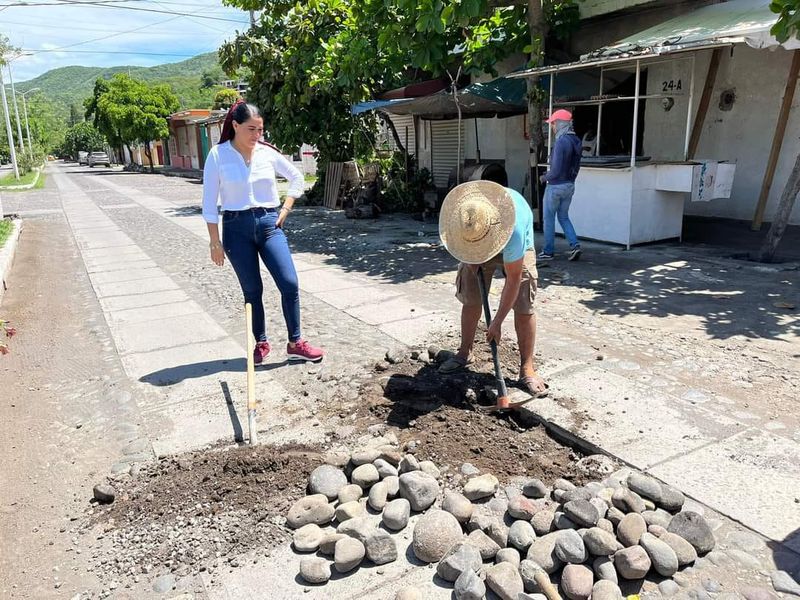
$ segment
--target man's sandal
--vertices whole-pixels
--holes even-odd
[[[535,372],[534,374],[520,377],[518,381],[518,386],[535,398],[543,397],[549,395],[549,385]],[[539,389],[540,385],[544,386],[543,390]]]
[[[471,356],[466,359],[460,357],[454,354],[439,366],[438,371],[441,374],[452,374],[460,371],[473,362],[472,357]]]

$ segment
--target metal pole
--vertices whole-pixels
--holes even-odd
[[[25,94],[21,94],[23,103],[23,111],[25,120],[26,130],[28,141],[29,151],[32,161],[34,157],[32,146],[32,142],[29,124]]]
[[[13,103],[16,121],[20,151],[24,153],[24,140],[22,132],[21,122],[18,109],[18,105],[16,97],[10,61],[7,66],[9,75],[12,95],[12,103]]]
[[[689,95],[687,113],[686,128],[684,152],[684,161],[687,161],[689,157],[689,149],[692,120],[692,111],[695,80],[695,55],[692,55],[690,68],[691,70]]]
[[[252,305],[248,302],[245,306],[246,318],[246,343],[245,347],[247,354],[247,396],[249,439],[250,445],[257,445],[257,440],[256,410],[255,391],[254,368],[254,358],[252,349],[255,345],[255,341],[252,335]]]
[[[596,142],[594,155],[599,157],[601,134],[602,117],[603,107],[602,98],[604,90],[604,69],[602,66],[600,72],[599,94],[598,115],[597,121]]]
[[[636,60],[636,67],[635,89],[634,100],[633,129],[631,151],[631,161],[630,163],[631,169],[635,168],[638,131],[639,95],[640,97],[640,73],[641,75],[640,61]]]
[[[20,178],[13,138],[13,132],[10,120],[8,104],[3,77],[2,66],[0,66],[0,94],[2,98],[9,148],[14,174],[16,179]]]
[[[548,118],[552,116],[553,110],[553,103],[554,87],[555,73],[550,73],[549,106],[549,111]],[[548,127],[548,165],[551,159],[552,143],[552,127]],[[537,126],[541,127],[540,122]],[[537,175],[538,178],[538,172]]]

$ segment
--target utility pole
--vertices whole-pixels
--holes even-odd
[[[12,73],[11,65],[10,61],[7,65],[11,87],[12,100],[14,107],[18,136],[18,140],[21,152],[24,153],[24,138],[23,138],[21,122],[19,114]]]
[[[5,122],[9,148],[14,174],[16,179],[20,178],[13,138],[13,131],[11,125],[3,75],[2,70],[2,66],[0,63],[0,96],[2,96],[2,100],[4,111]],[[0,62],[2,59],[0,56]]]
[[[254,27],[255,25],[255,11],[251,10],[249,12],[250,19],[250,23],[251,27]]]
[[[22,98],[24,116],[27,136],[28,142],[29,153],[32,161],[34,157],[32,146],[32,140],[29,125],[28,112],[27,114],[26,94],[36,90],[37,92],[38,88],[34,88],[32,89],[20,94]]]

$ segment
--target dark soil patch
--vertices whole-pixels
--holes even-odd
[[[181,575],[214,569],[219,557],[226,560],[252,549],[272,549],[290,540],[290,534],[283,524],[283,518],[293,502],[304,494],[309,472],[323,460],[317,449],[303,446],[261,447],[245,447],[197,452],[163,460],[144,469],[135,478],[116,481],[117,499],[111,506],[96,509],[91,524],[103,527],[105,540],[112,546],[109,555],[115,558],[97,566],[110,575],[137,575],[141,573],[171,571]]]
[[[439,466],[448,465],[456,470],[467,461],[482,470],[493,474],[503,481],[516,476],[536,477],[548,484],[558,478],[572,479],[577,484],[584,483],[585,476],[575,468],[582,455],[553,439],[542,426],[537,426],[518,413],[495,414],[486,412],[482,409],[495,403],[492,393],[495,386],[490,353],[478,350],[473,364],[468,371],[446,376],[437,373],[437,365],[413,360],[391,365],[381,364],[371,380],[363,386],[356,412],[356,430],[362,430],[373,424],[385,423],[403,445],[413,445],[418,458],[431,460]],[[532,402],[553,402],[548,398]],[[504,356],[504,363],[510,362],[511,358]],[[507,386],[513,381],[507,378]]]

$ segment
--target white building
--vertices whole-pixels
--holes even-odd
[[[617,100],[633,96],[636,57],[641,58],[636,163],[685,162],[687,141],[700,114],[705,111],[693,158],[736,165],[729,197],[696,202],[689,192],[682,194],[682,214],[753,221],[763,191],[763,221],[770,221],[800,149],[800,115],[797,110],[798,96],[790,105],[783,135],[778,126],[782,103],[793,64],[796,40],[781,46],[767,33],[777,17],[769,11],[769,0],[692,0],[586,0],[580,4],[582,24],[566,46],[569,54],[585,64],[589,59],[631,58],[621,69],[604,68],[604,94],[617,98],[599,103],[600,67],[556,75],[554,97],[574,112],[579,135],[596,128],[598,110],[605,110],[597,155],[618,154],[631,156],[634,100]],[[524,192],[529,185],[528,163],[527,116],[436,121],[409,115],[390,115],[400,131],[410,128],[411,152],[417,154],[420,166],[431,169],[438,187],[446,189],[451,171],[460,161],[477,159],[498,161],[506,168],[509,186]],[[774,165],[774,177],[769,187],[764,183],[774,139],[781,147]],[[506,74],[522,64],[522,60],[507,60],[499,71]],[[716,77],[709,80],[709,66],[715,51],[718,59]],[[791,214],[790,223],[800,225],[800,203]],[[706,87],[707,110],[699,110]],[[402,111],[402,102],[382,110]]]

